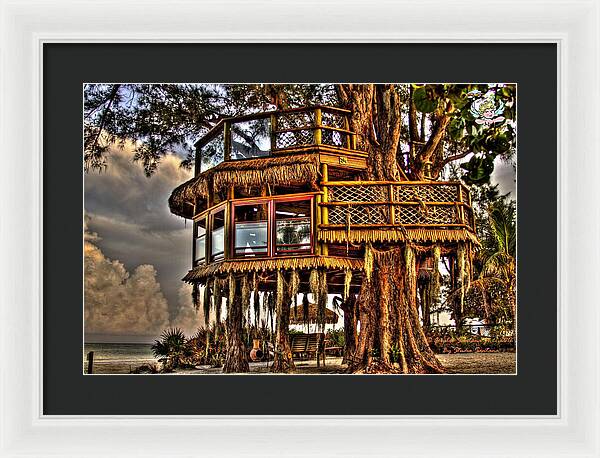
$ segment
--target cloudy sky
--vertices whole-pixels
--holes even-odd
[[[170,325],[178,325],[190,334],[199,326],[201,318],[193,309],[191,301],[191,289],[180,280],[190,268],[191,252],[191,224],[169,213],[167,201],[173,188],[190,178],[192,172],[179,168],[180,158],[172,154],[164,158],[156,174],[150,178],[146,178],[140,165],[132,161],[133,152],[129,146],[122,150],[114,148],[109,156],[107,169],[101,173],[93,171],[85,174],[85,220],[86,224],[85,245],[85,319],[86,341],[149,341]]]
[[[179,326],[190,336],[204,320],[192,307],[191,288],[181,281],[191,264],[191,224],[169,213],[167,201],[172,189],[191,177],[191,172],[180,168],[180,158],[174,155],[165,156],[154,177],[147,178],[139,164],[133,162],[131,146],[121,150],[114,148],[109,156],[107,169],[101,173],[92,171],[85,175],[85,329],[87,342],[150,342],[168,326]],[[491,181],[499,184],[502,192],[514,192],[515,186],[513,167],[498,162]]]

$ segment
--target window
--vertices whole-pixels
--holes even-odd
[[[224,259],[224,242],[225,210],[223,209],[213,213],[211,218],[212,222],[211,239],[211,260],[216,261]]]
[[[294,254],[309,253],[311,249],[311,200],[305,199],[306,200],[274,202],[275,208],[275,238],[276,244],[275,248],[276,254]]]
[[[203,172],[215,166],[224,161],[224,133],[222,131],[198,150],[198,155],[200,162],[198,171]]]
[[[234,257],[255,257],[268,255],[268,216],[269,212],[267,203],[255,203],[257,204],[235,205],[234,210]]]
[[[264,118],[248,121],[231,123],[231,159],[244,159],[268,156],[270,153],[271,142],[270,137],[270,118]]]
[[[206,263],[206,217],[194,222],[194,245],[193,249],[194,255],[194,266]]]

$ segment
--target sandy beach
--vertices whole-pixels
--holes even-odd
[[[436,355],[449,374],[516,374],[516,352],[491,353],[467,353],[441,354]],[[99,360],[94,365],[94,374],[129,374],[135,368],[145,364],[157,364],[156,360],[152,358],[131,360],[114,361]],[[346,366],[341,364],[341,357],[328,357],[325,366],[317,368],[315,360],[295,362],[298,374],[311,375],[328,375],[344,373]],[[179,369],[173,373],[161,375],[215,375],[222,374],[222,369],[208,366],[198,366],[192,369]],[[250,363],[250,375],[268,375],[271,362]]]

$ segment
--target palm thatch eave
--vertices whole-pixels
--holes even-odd
[[[198,175],[179,186],[174,190],[169,198],[169,206],[172,213],[185,218],[193,218],[194,205],[197,200],[207,201],[209,190],[216,192],[232,186],[247,187],[252,186],[292,184],[309,184],[316,190],[319,176],[319,163],[318,154],[296,154],[230,161],[223,162],[209,170]]]
[[[213,263],[196,267],[188,272],[182,280],[189,283],[196,283],[205,284],[208,279],[214,276],[225,275],[231,273],[236,274],[250,272],[276,272],[282,270],[305,270],[317,268],[324,268],[328,270],[338,270],[342,271],[351,270],[362,270],[363,266],[363,259],[358,259],[329,256],[307,256],[303,257],[276,258],[260,259],[249,259],[231,260]]]

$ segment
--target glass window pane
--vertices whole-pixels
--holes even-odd
[[[249,121],[232,123],[231,128],[231,159],[242,159],[260,157],[266,156],[270,154],[270,118],[265,118]]]
[[[235,224],[235,242],[234,247],[236,256],[243,257],[263,256],[268,254],[268,205],[266,204],[252,204],[235,206],[235,214],[234,218]]]
[[[236,223],[235,236],[235,252],[236,256],[248,257],[266,255],[267,253],[267,221],[262,222],[244,222]]]
[[[199,154],[200,154],[200,169],[202,173],[224,161],[224,135],[221,131],[217,136],[200,148]]]
[[[213,215],[213,219],[211,235],[211,257],[214,259],[222,259],[223,257],[225,243],[224,236],[224,225],[225,211],[221,210]]]
[[[279,202],[275,203],[276,233],[276,249],[278,253],[309,252],[311,249],[311,221],[310,200],[303,200],[301,201],[293,201]]]
[[[195,237],[199,237],[205,235],[206,231],[206,218],[204,218],[199,220],[195,223],[196,229]]]
[[[195,261],[199,262],[200,261],[204,261],[205,259],[205,247],[206,243],[205,242],[205,236],[196,239],[195,242]]]
[[[205,254],[206,236],[206,218],[203,218],[194,223],[194,253],[195,257],[194,260],[194,264],[198,264],[205,261],[206,253]]]

